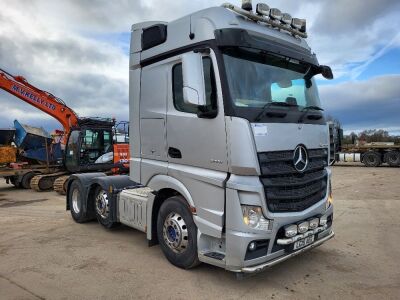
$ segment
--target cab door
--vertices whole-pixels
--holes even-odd
[[[184,67],[191,72],[201,71],[204,75],[196,77],[204,78],[204,84],[200,84],[203,88],[205,94],[203,98],[206,105],[200,106],[185,103],[183,90],[183,56],[176,57],[170,64],[170,92],[167,110],[167,135],[168,175],[176,179],[183,184],[191,196],[196,209],[196,214],[195,222],[200,232],[214,237],[221,238],[224,224],[225,190],[225,183],[228,169],[225,121],[221,88],[215,56],[211,51],[210,55],[205,54],[201,57],[201,61],[197,64],[202,70]]]
[[[167,149],[169,163],[220,171],[228,171],[225,123],[223,107],[222,95],[215,56],[212,51],[209,55],[203,55],[202,59],[203,63],[204,82],[207,107],[208,113],[202,115],[200,107],[190,104],[185,103],[183,97],[183,85],[182,56],[177,57],[171,64],[170,71],[171,81],[171,86],[167,114]]]

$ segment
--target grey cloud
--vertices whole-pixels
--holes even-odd
[[[350,1],[346,0],[336,0],[334,1],[322,1],[323,4],[314,25],[313,29],[315,33],[341,34],[345,34],[355,29],[363,29],[371,26],[374,22],[376,20],[390,12],[397,11],[400,9],[400,2],[397,0],[354,0]]]
[[[363,81],[348,82],[329,86],[321,86],[320,89],[321,98],[328,113],[341,120],[345,127],[356,128],[360,129],[367,128],[387,128],[400,126],[400,120],[398,114],[400,110],[400,75],[388,75],[377,77]]]

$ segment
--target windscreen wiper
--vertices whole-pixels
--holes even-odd
[[[272,106],[283,107],[298,107],[298,105],[285,102],[268,102],[263,106],[262,110],[257,116],[254,120],[256,122],[260,121],[263,116],[264,116],[267,111],[268,108]]]
[[[304,119],[304,118],[310,110],[323,111],[325,110],[320,107],[316,106],[307,106],[302,109],[303,113],[300,117],[298,121],[298,123],[302,123]]]

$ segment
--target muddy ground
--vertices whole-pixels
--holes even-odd
[[[39,193],[11,188],[1,180],[0,185],[0,299],[190,299],[352,299],[356,298],[371,299],[400,299],[400,168],[368,168],[351,165],[333,167],[333,177],[335,211],[334,226],[336,237],[320,247],[296,257],[253,277],[238,281],[234,275],[221,269],[204,264],[191,271],[180,270],[167,262],[158,246],[149,248],[144,234],[126,227],[122,227],[112,232],[105,230],[95,222],[82,225],[74,223],[65,208],[64,197],[57,195],[53,192]]]

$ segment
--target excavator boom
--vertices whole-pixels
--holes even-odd
[[[28,83],[24,77],[20,76],[14,76],[5,71],[0,68],[0,88],[24,101],[25,102],[37,108],[51,116],[60,122],[64,129],[64,136],[63,143],[65,144],[72,127],[77,126],[79,119],[76,113],[70,108],[60,99],[54,96],[50,93],[39,89]]]

